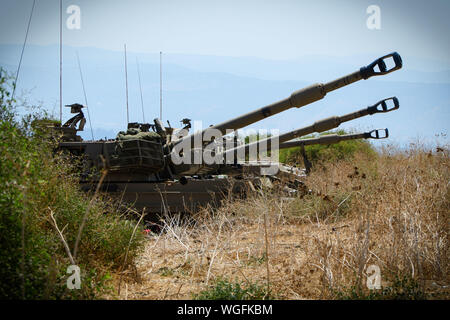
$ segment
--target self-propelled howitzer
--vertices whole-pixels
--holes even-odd
[[[172,164],[173,169],[177,174],[182,175],[207,174],[229,172],[230,165],[237,159],[242,159],[257,155],[252,153],[262,154],[277,149],[286,148],[291,144],[298,144],[298,141],[288,142],[294,139],[314,133],[320,133],[336,128],[342,123],[347,122],[362,117],[379,113],[385,113],[393,111],[399,108],[399,100],[395,97],[391,97],[380,101],[373,105],[357,111],[346,114],[342,116],[336,116],[317,121],[314,124],[285,133],[278,136],[274,136],[232,148],[219,151],[214,155],[215,163],[210,165],[205,163],[196,165],[179,164],[179,165]],[[334,137],[335,141],[344,138]],[[323,140],[332,139],[325,136]],[[377,130],[375,138],[380,134]],[[321,140],[317,140],[313,143],[317,143]],[[364,138],[370,138],[366,135]],[[356,138],[362,138],[364,137],[353,137]]]
[[[261,169],[267,168],[269,166],[277,166],[277,174],[265,177],[272,181],[282,181],[287,185],[293,187],[298,186],[303,184],[303,179],[310,170],[312,165],[307,156],[304,148],[305,146],[320,145],[327,145],[336,144],[344,141],[360,139],[385,139],[389,137],[389,133],[387,128],[384,129],[377,129],[362,133],[347,134],[343,135],[333,134],[328,134],[313,138],[303,139],[290,141],[279,144],[278,148],[279,150],[291,148],[300,147],[300,155],[302,155],[305,168],[299,168],[280,163],[275,163],[264,161],[250,161],[244,162],[237,166],[221,166],[218,172],[232,176],[243,176],[250,177],[261,176]]]
[[[155,119],[154,124],[129,123],[126,132],[119,133],[116,139],[91,141],[81,141],[74,131],[75,124],[71,123],[69,128],[59,128],[65,135],[59,147],[85,157],[82,186],[86,190],[94,188],[100,175],[91,174],[94,168],[109,170],[101,189],[116,195],[138,208],[146,208],[148,212],[183,211],[194,210],[200,206],[216,203],[229,191],[240,192],[247,182],[246,178],[236,181],[220,174],[229,171],[235,164],[229,165],[225,163],[217,165],[194,164],[190,163],[174,164],[172,156],[180,153],[180,147],[184,148],[184,152],[194,152],[193,143],[200,136],[201,147],[208,145],[212,139],[205,139],[206,130],[215,130],[224,135],[294,107],[301,107],[323,98],[327,93],[360,80],[392,72],[402,67],[402,61],[399,54],[395,52],[382,57],[350,74],[324,84],[315,84],[295,92],[285,99],[211,127],[201,132],[182,136],[177,134],[181,130],[163,126],[159,119]],[[280,144],[313,132],[322,132],[333,128],[344,122],[366,115],[381,112],[388,112],[398,107],[398,99],[390,98],[395,107],[389,107],[386,99],[371,107],[344,116],[325,119],[310,126],[280,136]],[[82,119],[81,107],[72,105],[72,112],[80,111],[80,116],[71,122]],[[240,147],[235,145],[232,149],[224,149],[224,153],[235,153]],[[187,131],[190,127],[190,119],[182,119]],[[230,179],[233,185],[230,190]],[[302,176],[294,172],[297,177]],[[265,145],[270,148],[270,143]]]
[[[379,113],[385,113],[390,112],[399,108],[399,100],[395,97],[391,97],[380,101],[373,105],[358,111],[352,112],[342,116],[335,116],[314,122],[314,124],[273,137],[268,138],[248,144],[225,151],[223,155],[225,158],[234,154],[246,153],[251,149],[259,150],[262,152],[270,150],[273,141],[277,141],[278,143],[282,143],[310,134],[317,132],[318,133],[327,131],[338,127],[342,123],[362,117]]]

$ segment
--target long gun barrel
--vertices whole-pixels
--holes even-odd
[[[376,129],[368,132],[355,134],[340,135],[334,134],[326,135],[316,138],[307,139],[299,140],[284,142],[279,145],[279,149],[283,149],[302,146],[314,145],[319,144],[323,145],[339,143],[339,142],[344,141],[360,139],[384,139],[389,137],[389,133],[387,128],[385,129]]]
[[[345,122],[368,115],[372,115],[376,113],[384,113],[399,109],[399,102],[396,97],[392,97],[380,101],[373,105],[355,112],[349,113],[342,116],[335,116],[320,120],[309,126],[305,127],[277,136],[258,141],[235,148],[227,150],[223,153],[226,158],[235,153],[247,153],[250,149],[255,150],[266,151],[270,149],[273,140],[277,139],[279,144],[316,132],[324,132],[338,127],[341,123]]]
[[[236,130],[242,128],[259,121],[265,118],[279,113],[291,108],[295,107],[299,108],[321,99],[328,93],[362,79],[365,80],[373,76],[385,75],[401,68],[402,66],[402,60],[400,56],[397,52],[393,52],[377,59],[370,64],[359,69],[359,70],[345,76],[324,84],[318,83],[309,86],[294,92],[289,97],[264,107],[211,127],[201,131],[201,137],[203,137],[208,129],[217,129],[224,135],[228,133],[227,130]],[[183,138],[173,142],[172,146],[183,142],[192,141],[194,136],[200,133],[193,133]],[[389,69],[386,65],[391,57],[395,65]]]

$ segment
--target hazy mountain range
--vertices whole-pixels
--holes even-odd
[[[173,126],[179,126],[179,122],[183,117],[202,121],[205,126],[223,121],[289,96],[293,91],[315,82],[325,82],[352,72],[369,63],[386,52],[381,52],[370,56],[335,57],[331,56],[308,56],[301,60],[284,61],[268,60],[251,57],[230,57],[175,54],[163,54],[163,119],[170,121]],[[282,132],[298,128],[325,117],[347,113],[374,103],[383,98],[398,96],[401,108],[395,112],[362,118],[341,126],[358,130],[389,127],[391,137],[388,142],[404,144],[418,138],[428,143],[436,141],[435,135],[448,134],[450,115],[450,67],[437,61],[425,60],[400,52],[404,62],[404,68],[390,75],[362,81],[327,95],[323,100],[299,109],[293,109],[257,123],[254,128],[278,129]],[[63,104],[84,103],[84,99],[75,51],[79,53],[95,138],[112,137],[126,126],[126,110],[124,64],[124,53],[94,48],[82,48],[64,47],[63,61]],[[59,52],[57,46],[43,46],[27,45],[18,82],[17,94],[34,103],[40,102],[47,110],[59,115]],[[159,54],[135,53],[131,51],[127,53],[130,117],[130,121],[142,121],[141,103],[136,64],[136,56],[139,60],[146,121],[152,121],[159,113]],[[0,45],[0,66],[15,72],[20,55],[21,45]],[[82,136],[90,139],[89,122]],[[65,109],[62,118],[67,119],[71,114]]]

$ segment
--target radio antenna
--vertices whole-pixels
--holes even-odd
[[[30,15],[28,22],[27,28],[23,45],[17,70],[15,78],[13,90],[11,98],[12,101],[14,99],[16,87],[21,65],[25,47],[27,40],[29,32],[31,21],[35,5],[35,2],[36,0],[33,1],[31,12]]]
[[[60,44],[60,77],[59,81],[60,101],[60,124],[62,127],[62,0],[60,0]]]
[[[143,123],[145,123],[144,107],[143,98],[142,87],[141,83],[141,79],[139,65],[138,59],[136,56],[136,62],[138,75],[140,91],[141,105],[142,111]]]
[[[85,100],[85,104],[88,112],[88,117],[90,128],[92,139],[93,141],[94,139],[93,130],[91,122],[90,109],[88,105],[87,97],[82,73],[81,66],[79,58],[78,51],[76,51],[76,55],[79,69],[82,86]]]
[[[126,91],[126,100],[127,118],[127,126],[128,128],[129,118],[129,114],[128,97],[128,89],[127,72],[127,61],[126,48],[126,44],[124,44],[124,49],[125,67],[125,73]]]
[[[160,50],[160,118],[162,122],[162,53]]]

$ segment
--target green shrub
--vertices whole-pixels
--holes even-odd
[[[6,75],[0,71],[0,205],[0,299],[31,299],[96,298],[109,291],[111,273],[131,263],[138,252],[144,239],[139,229],[129,246],[130,239],[136,224],[136,220],[125,220],[110,200],[101,195],[92,202],[80,240],[75,263],[81,268],[81,290],[67,290],[66,285],[67,276],[66,269],[71,263],[50,217],[52,211],[72,253],[74,248],[80,224],[91,202],[92,194],[84,194],[79,187],[79,178],[73,164],[73,159],[54,153],[54,145],[46,132],[32,125],[37,120],[46,118],[46,114],[31,114],[20,118],[15,111],[15,101],[10,98],[9,90],[11,83]],[[129,245],[128,261],[123,260]]]
[[[390,285],[377,290],[370,290],[366,288],[362,289],[355,285],[348,288],[343,288],[343,290],[336,292],[336,298],[343,300],[422,300],[427,299],[427,295],[421,288],[417,280],[414,279],[407,275],[400,276],[394,275],[390,284]]]
[[[268,293],[266,285],[261,285],[257,283],[250,283],[243,285],[238,282],[231,282],[225,279],[218,279],[210,289],[202,291],[198,294],[196,294],[192,297],[196,300],[264,300],[275,299],[274,295],[269,291]]]
[[[351,159],[357,152],[371,156],[375,156],[375,152],[369,142],[365,140],[350,140],[348,141],[342,141],[336,144],[324,145],[313,145],[305,146],[305,152],[308,159],[313,165],[322,162],[334,162],[340,160]],[[303,164],[303,158],[300,147],[293,147],[295,148],[284,149],[279,151],[280,162],[291,164]],[[350,133],[343,130],[336,131],[332,131],[320,134],[321,135],[335,134],[342,135]],[[306,136],[305,138],[314,138],[315,136]]]

